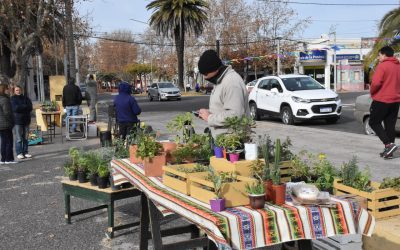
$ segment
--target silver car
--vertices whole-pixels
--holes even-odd
[[[368,135],[375,135],[375,133],[369,125],[370,108],[371,102],[372,104],[372,99],[369,94],[365,94],[367,95],[362,95],[357,97],[356,99],[355,106],[354,116],[357,121],[363,124],[364,129],[364,133]],[[400,110],[398,116],[398,117],[396,125],[396,131],[400,132]]]
[[[153,83],[148,90],[148,98],[150,102],[154,99],[160,100],[159,101],[172,99],[181,100],[181,93],[179,89],[173,83],[167,82],[161,82],[159,83]]]

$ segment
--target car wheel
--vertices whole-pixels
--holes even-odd
[[[153,101],[153,98],[150,94],[149,92],[148,97],[149,101]]]
[[[281,116],[282,122],[286,125],[293,125],[294,123],[294,119],[291,108],[288,106],[286,106],[282,108],[281,112]]]
[[[258,113],[257,110],[257,105],[254,103],[250,103],[250,114],[251,116],[254,120],[259,121],[260,119],[259,111]]]
[[[337,123],[337,122],[339,119],[339,117],[333,117],[335,118],[330,118],[326,119],[326,122],[329,124],[333,124]]]
[[[375,134],[374,130],[370,127],[369,123],[369,119],[371,118],[367,117],[364,120],[364,124],[363,122],[364,128],[364,133],[367,135],[375,135]]]

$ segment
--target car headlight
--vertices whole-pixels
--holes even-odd
[[[335,99],[335,101],[341,101],[340,97],[338,95]]]
[[[293,101],[301,103],[309,103],[311,102],[310,99],[304,99],[299,97],[293,96],[291,97]]]

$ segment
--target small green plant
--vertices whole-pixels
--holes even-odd
[[[63,168],[64,168],[64,172],[66,176],[71,176],[75,174],[77,170],[73,165],[71,160],[65,162]]]
[[[263,176],[263,180],[266,181],[271,179],[271,175],[270,160],[271,141],[269,137],[268,136],[267,139],[265,143],[261,148],[262,153],[264,160],[264,167]]]
[[[221,134],[217,135],[217,136],[214,142],[215,146],[219,147],[223,147],[225,143],[225,134]]]
[[[265,187],[263,183],[258,181],[257,182],[251,183],[252,184],[246,183],[245,188],[246,193],[250,195],[261,195],[265,194]]]
[[[394,178],[386,177],[388,178],[384,178],[382,183],[380,184],[379,189],[393,188],[394,190],[399,191],[400,191],[400,177],[392,177]]]
[[[176,117],[169,122],[168,122],[166,126],[169,131],[172,132],[182,133],[182,136],[178,135],[176,137],[176,142],[179,143],[185,143],[189,141],[191,136],[190,128],[187,127],[189,126],[193,126],[193,117],[192,113],[188,112],[185,112],[187,113],[177,115]]]
[[[274,165],[271,172],[271,178],[273,182],[274,185],[278,185],[281,184],[280,170],[281,154],[281,146],[280,139],[276,139],[275,148],[275,154]]]
[[[216,199],[222,199],[222,186],[223,182],[222,177],[215,172],[214,168],[210,166],[208,169],[209,174],[208,175],[208,176],[213,184],[213,188],[214,194]]]
[[[242,143],[252,142],[251,136],[253,132],[251,127],[254,127],[255,123],[253,119],[249,117],[245,116],[240,117],[236,116],[234,117],[230,117],[226,118],[224,122],[224,126],[228,128],[228,133],[236,134],[239,138]]]
[[[78,166],[78,162],[80,157],[80,151],[75,147],[71,147],[69,150],[69,155],[72,162],[72,164],[77,170]]]
[[[208,171],[209,167],[209,166],[202,165],[200,164],[196,164],[194,168],[188,168],[181,166],[183,167],[178,167],[177,170],[181,172],[188,173],[193,173],[204,172]]]
[[[364,191],[369,192],[373,190],[371,186],[370,185],[370,174],[368,169],[361,171],[359,170],[357,158],[354,155],[353,157],[349,162],[345,163],[343,163],[339,175],[342,180],[342,183],[347,186],[348,186]]]
[[[87,163],[88,177],[90,177],[92,175],[98,174],[98,168],[99,164],[103,161],[101,157],[97,152],[93,151],[89,151],[86,156],[87,158]]]
[[[88,161],[87,154],[85,153],[83,153],[79,155],[78,162],[78,171],[82,172],[86,172],[87,171]]]
[[[281,157],[282,161],[288,161],[292,159],[293,155],[293,154],[290,149],[290,148],[292,145],[292,143],[289,137],[287,137],[285,141],[282,143],[281,148]]]
[[[236,134],[226,134],[225,137],[224,143],[224,147],[228,153],[238,153],[242,151],[243,146],[240,140],[240,137]]]
[[[162,146],[160,143],[156,141],[154,137],[149,135],[144,135],[141,139],[138,145],[138,148],[136,152],[136,157],[139,157],[143,159],[147,157],[151,159],[160,154],[162,150]]]
[[[306,178],[310,176],[310,172],[311,168],[310,169],[310,164],[307,158],[305,158],[307,155],[307,151],[303,150],[298,153],[298,155],[293,155],[291,162],[291,174],[292,178],[302,178],[302,177]]]
[[[172,155],[175,160],[175,162],[179,164],[184,162],[185,161],[193,161],[195,157],[195,148],[193,144],[189,143],[190,144],[185,144],[181,146],[179,146],[176,150],[172,152]]]
[[[108,163],[103,162],[99,164],[98,169],[98,173],[99,177],[106,178],[104,177],[108,177],[110,172],[109,173]]]
[[[115,150],[114,155],[115,158],[119,159],[128,158],[129,156],[129,146],[124,140],[120,138],[116,138],[113,142]]]

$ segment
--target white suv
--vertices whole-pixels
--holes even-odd
[[[309,120],[315,120],[322,119],[331,124],[337,122],[341,115],[341,101],[338,95],[334,92],[330,90],[326,90],[321,84],[309,76],[301,75],[282,75],[278,76],[268,76],[259,79],[249,95],[249,104],[252,117],[258,121],[263,114],[273,116],[277,116],[281,118],[284,124],[293,125],[296,121]]]

